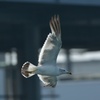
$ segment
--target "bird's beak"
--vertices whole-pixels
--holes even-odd
[[[72,75],[72,73],[67,71],[67,74]]]

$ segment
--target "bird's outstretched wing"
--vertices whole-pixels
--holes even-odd
[[[56,62],[57,56],[60,50],[62,44],[61,39],[61,33],[60,20],[58,15],[56,16],[55,14],[55,16],[51,18],[50,23],[51,33],[48,35],[46,40],[42,48],[40,53],[38,63],[39,61],[39,65],[46,64],[55,64]]]

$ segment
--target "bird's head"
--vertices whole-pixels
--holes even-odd
[[[70,74],[71,76],[72,73],[62,68],[59,68],[59,73],[62,74]]]

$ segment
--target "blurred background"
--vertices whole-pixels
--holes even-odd
[[[0,100],[100,100],[100,0],[0,0]],[[50,31],[49,24],[50,19],[55,13],[60,15],[62,31],[62,41],[63,43],[62,48],[57,59],[57,65],[63,67],[72,72],[72,76],[64,75],[58,77],[58,85],[54,88],[43,87],[43,85],[40,81],[37,76],[32,77],[28,79],[26,79],[21,75],[20,70],[22,65],[25,61],[29,61],[37,66],[38,60],[38,55],[41,48],[47,36]]]

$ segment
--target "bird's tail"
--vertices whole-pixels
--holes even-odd
[[[28,78],[36,74],[37,68],[36,66],[29,62],[25,62],[22,67],[21,70],[21,74],[26,78]]]

